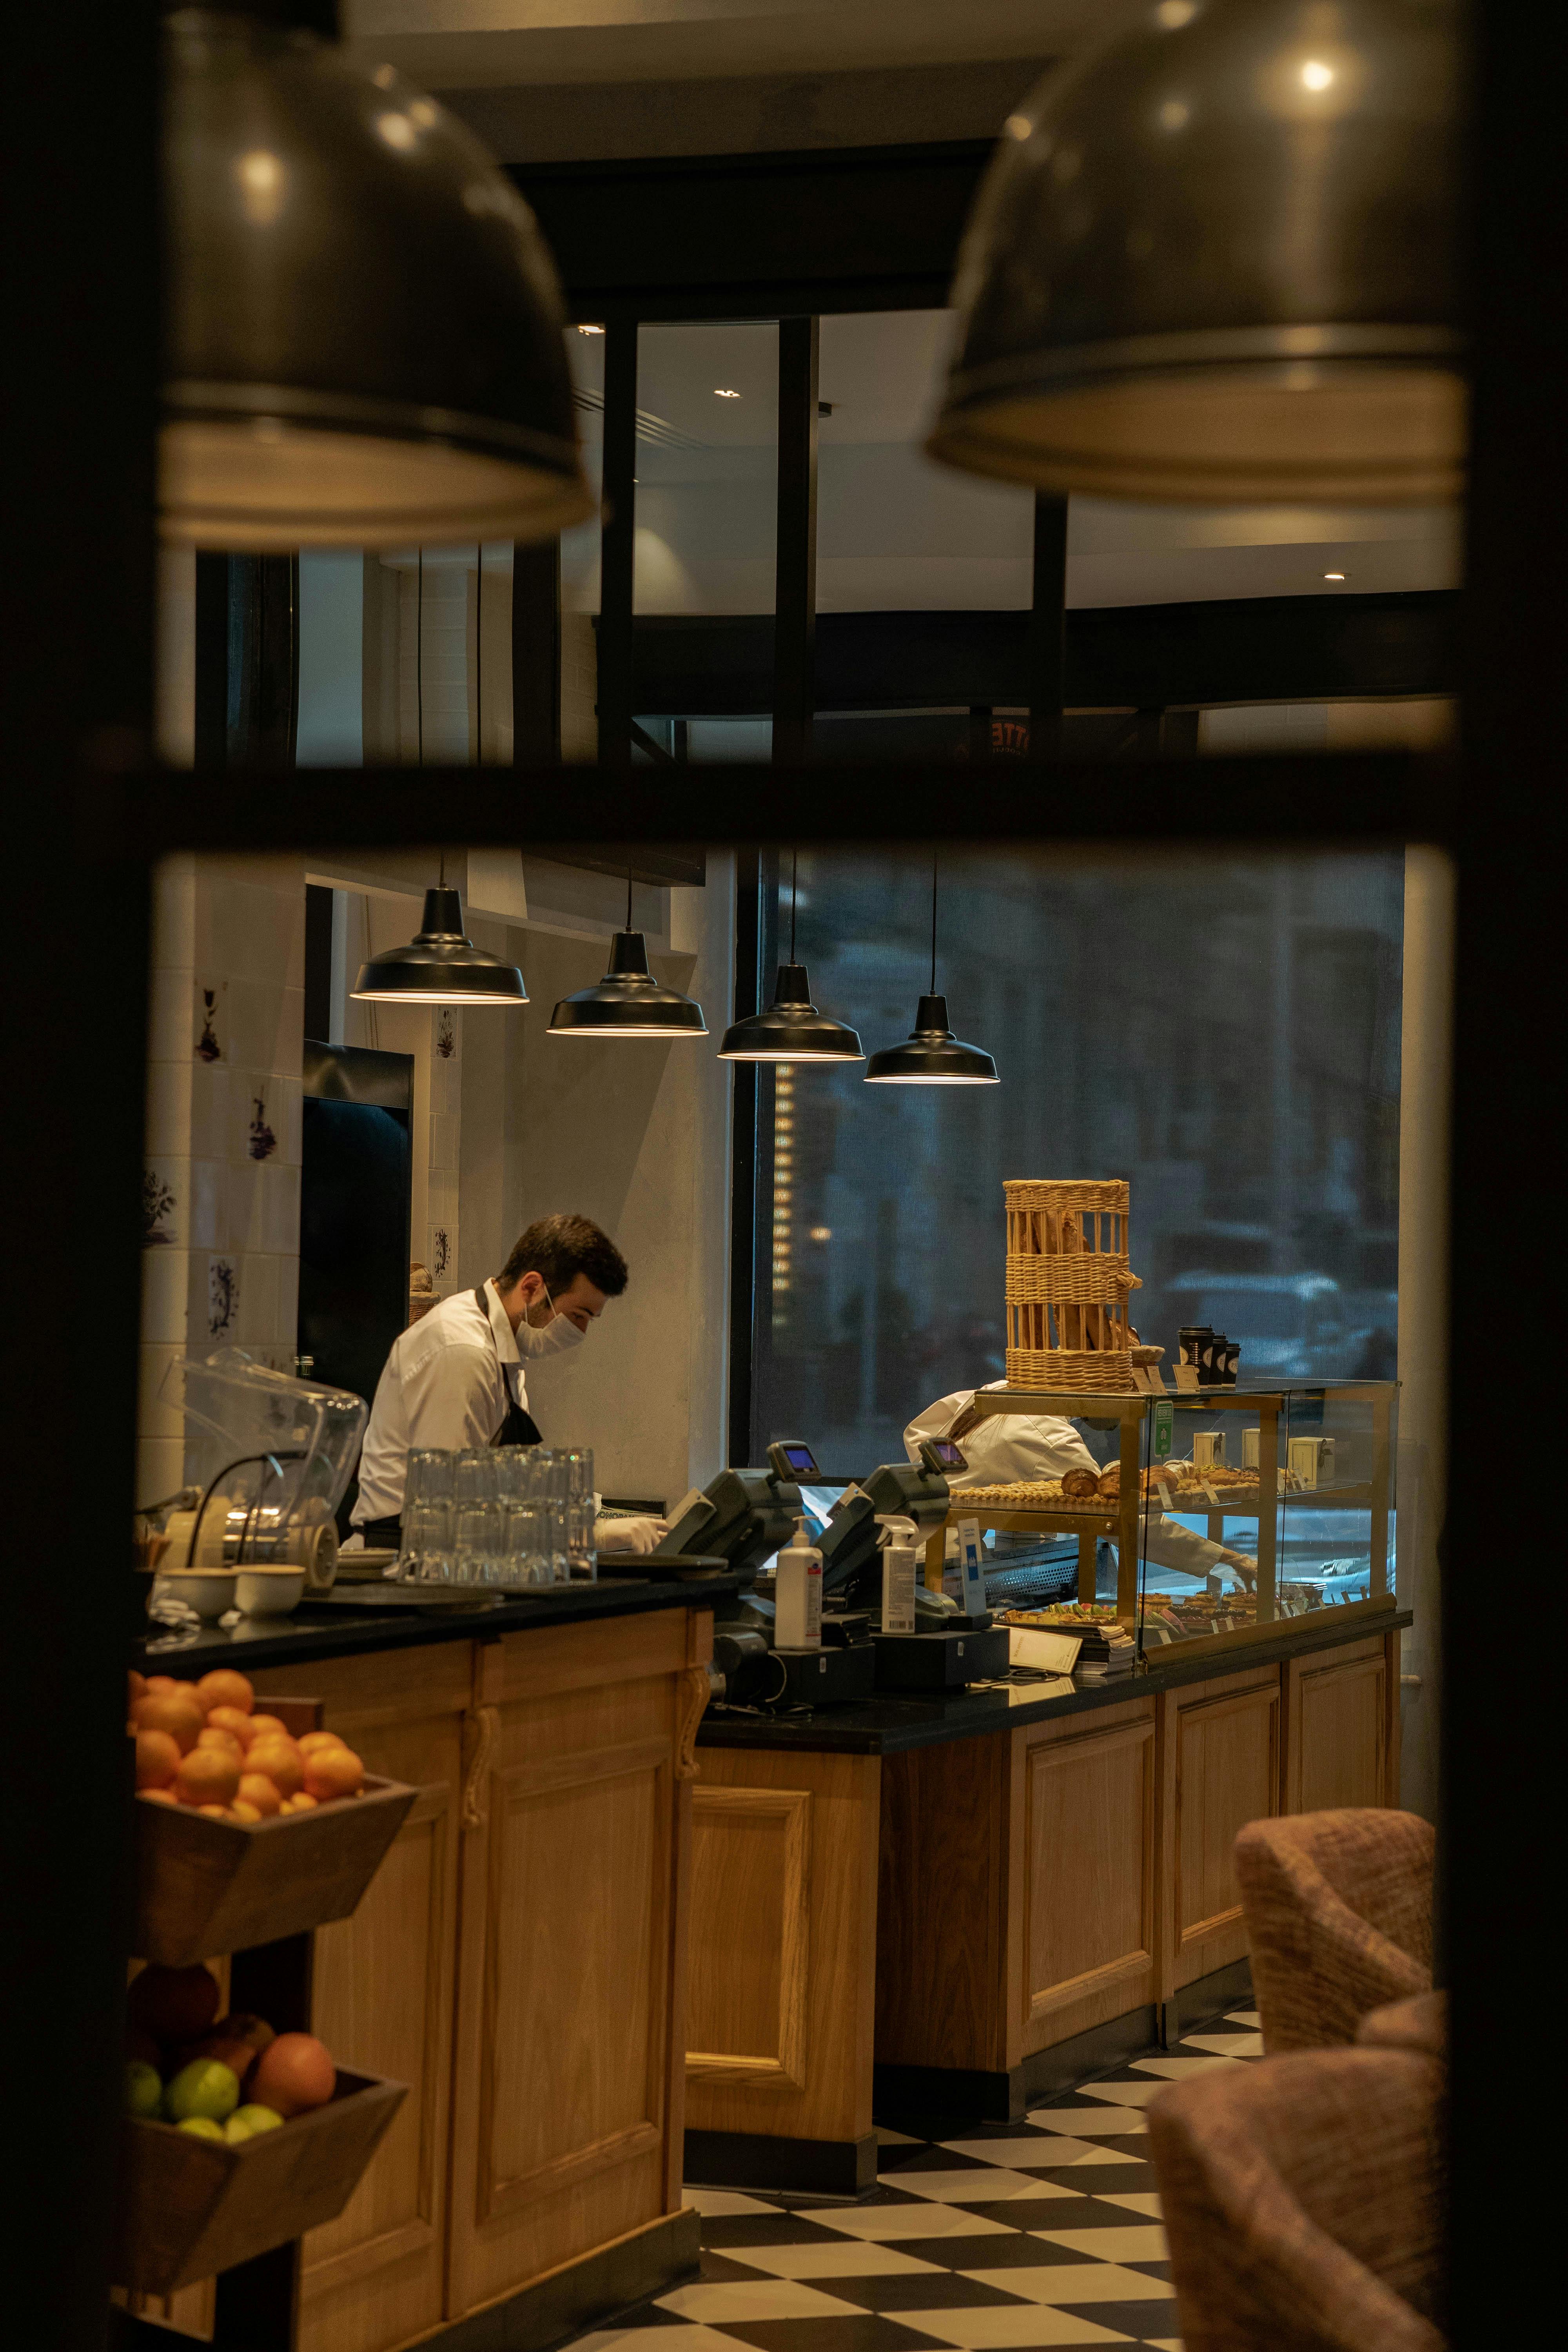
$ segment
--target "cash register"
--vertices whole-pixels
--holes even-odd
[[[812,1540],[823,1558],[822,1650],[779,1650],[773,1643],[774,1609],[768,1565],[807,1508],[800,1489],[826,1484],[808,1443],[789,1438],[769,1446],[768,1467],[722,1471],[702,1492],[694,1491],[672,1512],[668,1530],[648,1562],[698,1553],[752,1580],[751,1590],[717,1605],[714,1659],[731,1703],[756,1705],[828,1704],[883,1692],[940,1692],[1006,1673],[1009,1639],[984,1610],[973,1611],[916,1580],[913,1633],[881,1632],[882,1524],[892,1517],[912,1524],[918,1547],[945,1525],[950,1501],[948,1476],[967,1467],[960,1448],[947,1441],[927,1442],[918,1461],[885,1465],[841,1491]]]

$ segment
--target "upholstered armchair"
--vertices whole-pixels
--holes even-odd
[[[1252,1822],[1238,1833],[1234,1851],[1250,1949],[1253,1981],[1268,2053],[1352,2043],[1362,2019],[1375,2009],[1431,1990],[1434,1831],[1415,1814],[1383,1809],[1345,1809]]]

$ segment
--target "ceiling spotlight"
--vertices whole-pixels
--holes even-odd
[[[714,396],[728,400],[733,400],[738,399],[742,396],[738,390],[728,388],[715,388]]]
[[[1327,572],[1323,575],[1324,580],[1343,582],[1346,576],[1342,572]]]
[[[1332,68],[1318,60],[1310,60],[1301,67],[1300,79],[1303,85],[1310,91],[1320,92],[1330,87],[1335,79]]]
[[[578,323],[577,331],[583,336],[603,336],[605,332],[605,329],[602,324]]]

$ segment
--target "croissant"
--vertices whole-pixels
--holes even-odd
[[[1102,1491],[1102,1484],[1099,1475],[1093,1469],[1074,1466],[1064,1473],[1061,1481],[1063,1495],[1076,1501],[1096,1496]]]

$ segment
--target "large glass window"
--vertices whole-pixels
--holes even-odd
[[[752,1444],[808,1436],[826,1466],[850,1475],[901,1454],[902,1427],[938,1395],[1002,1377],[1005,1349],[1003,1180],[1036,1177],[1125,1178],[1131,1181],[1134,1324],[1174,1364],[1178,1327],[1205,1322],[1241,1341],[1243,1378],[1392,1377],[1394,1359],[1403,861],[1396,856],[1066,857],[953,850],[940,858],[938,974],[956,1032],[995,1055],[1001,1084],[964,1089],[867,1086],[861,1066],[791,1065],[760,1074]],[[796,940],[818,1004],[858,1028],[868,1053],[907,1035],[929,978],[931,866],[926,854],[811,854],[801,856]],[[763,883],[763,961],[788,928],[788,858]]]

